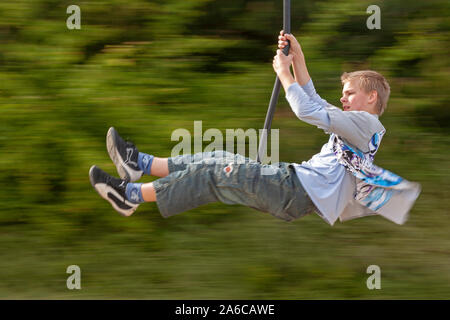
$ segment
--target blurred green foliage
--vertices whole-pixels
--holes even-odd
[[[154,204],[143,204],[132,218],[124,219],[93,191],[88,179],[89,166],[96,164],[112,174],[116,174],[105,148],[105,131],[114,125],[124,137],[133,140],[142,151],[166,157],[177,142],[170,140],[171,132],[179,127],[193,131],[193,120],[203,120],[203,129],[262,128],[275,76],[271,64],[282,23],[282,1],[146,0],[99,0],[95,1],[17,0],[0,3],[0,198],[0,298],[17,299],[127,298],[142,299],[244,299],[449,298],[450,268],[450,191],[449,150],[450,115],[448,86],[449,72],[449,1],[352,1],[292,1],[292,31],[301,42],[318,92],[332,104],[339,105],[341,72],[371,68],[384,74],[391,85],[392,93],[388,109],[381,119],[387,130],[376,164],[422,184],[423,190],[405,226],[398,226],[377,216],[329,226],[314,214],[289,224],[247,207],[213,204],[164,220]],[[297,120],[284,99],[280,97],[272,128],[280,128],[280,161],[300,162],[317,153],[328,138],[321,130]],[[366,268],[373,263],[382,267],[382,291],[366,289]],[[82,291],[66,290],[66,268],[73,263],[82,269]],[[68,30],[66,8],[73,3],[81,6],[81,30]],[[367,30],[367,6],[377,3],[381,9],[381,30]]]

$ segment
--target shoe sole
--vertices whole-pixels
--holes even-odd
[[[90,168],[89,172],[89,176],[90,182],[93,187],[101,197],[109,202],[117,212],[123,216],[129,216],[133,214],[139,205],[134,204],[130,204],[127,200],[125,204],[131,209],[126,210],[117,206],[115,202],[109,198],[108,193],[119,199],[121,196],[111,187],[104,183],[95,183],[93,179],[93,171],[96,167],[95,165]]]
[[[107,149],[110,157],[116,167],[120,177],[125,180],[132,182],[139,180],[143,173],[136,173],[136,171],[128,167],[115,146],[117,145],[115,136],[114,131],[116,130],[112,127],[108,130],[106,142],[107,144]]]

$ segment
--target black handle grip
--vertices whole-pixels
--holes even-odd
[[[290,17],[291,9],[291,1],[289,0],[284,0],[283,3],[283,26],[284,34],[290,34],[291,30],[291,15]],[[291,41],[287,40],[288,44],[288,45],[284,47],[282,51],[286,56],[289,54],[290,42]]]
[[[288,56],[290,47],[290,41],[288,40],[287,39],[288,45],[285,46],[282,50],[283,53],[287,56]]]

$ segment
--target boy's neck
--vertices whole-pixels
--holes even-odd
[[[374,105],[370,105],[367,109],[369,109],[365,111],[369,113],[373,115],[374,115],[378,118],[379,116]]]

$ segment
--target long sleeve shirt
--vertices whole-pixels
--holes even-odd
[[[364,152],[369,152],[369,144],[372,137],[375,133],[385,130],[377,116],[364,111],[344,111],[329,104],[316,93],[311,79],[306,85],[302,86],[295,82],[287,88],[286,97],[292,110],[298,118],[323,130],[330,135],[328,142],[323,145],[320,152],[312,157],[309,161],[304,161],[300,164],[294,163],[297,176],[316,207],[319,215],[332,226],[338,218],[342,220],[367,215],[365,208],[356,202],[354,198],[356,190],[356,179],[343,165],[339,163],[333,149],[333,139],[335,134],[351,145]]]

